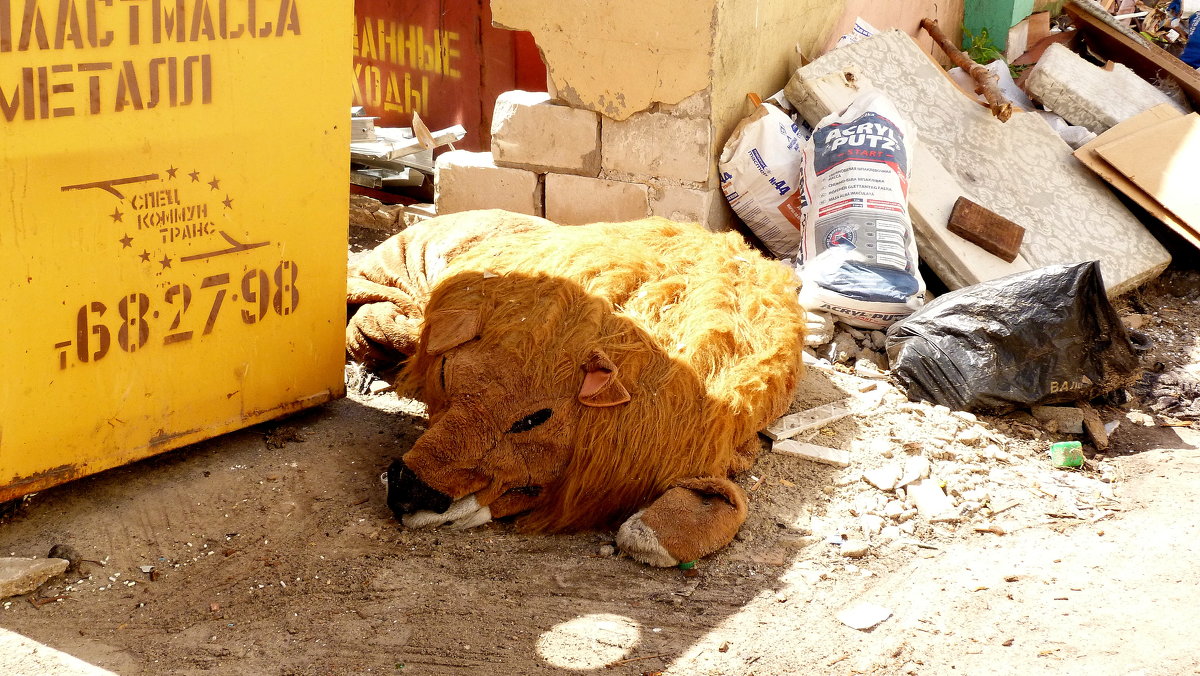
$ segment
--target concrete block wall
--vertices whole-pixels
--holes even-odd
[[[673,105],[659,104],[619,121],[551,98],[550,94],[519,91],[506,92],[498,98],[493,118],[491,153],[446,153],[438,161],[437,198],[439,213],[475,208],[495,208],[514,199],[503,192],[517,179],[502,172],[519,172],[538,177],[542,188],[542,216],[561,224],[628,221],[654,214],[675,220],[698,222],[713,230],[727,230],[732,220],[717,181],[715,158],[720,153],[711,118],[711,90],[705,89]],[[521,197],[523,208],[533,203]]]

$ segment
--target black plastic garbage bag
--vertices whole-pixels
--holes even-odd
[[[940,297],[887,330],[886,348],[892,372],[912,400],[923,400],[960,410],[1002,413],[1018,407],[1089,399],[1129,384],[1140,365],[1125,328],[1106,297],[1098,261],[1077,264],[1051,266],[966,287]]]

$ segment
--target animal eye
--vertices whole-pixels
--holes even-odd
[[[544,423],[552,417],[552,409],[541,409],[513,423],[509,430],[510,433],[518,433],[530,430]]]

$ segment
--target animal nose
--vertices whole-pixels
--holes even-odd
[[[451,497],[434,489],[421,480],[417,475],[400,460],[394,460],[387,470],[387,504],[397,518],[418,511],[429,511],[440,514],[446,511],[453,502]]]

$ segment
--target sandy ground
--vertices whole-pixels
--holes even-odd
[[[386,507],[380,471],[422,432],[420,406],[389,394],[351,397],[284,420],[231,434],[35,495],[0,524],[0,555],[44,556],[53,544],[70,544],[87,559],[76,574],[50,582],[34,595],[0,601],[0,625],[121,674],[513,674],[601,672],[619,674],[1176,674],[1200,672],[1200,652],[1189,641],[1200,629],[1200,432],[1167,417],[1146,415],[1137,401],[1101,409],[1106,420],[1120,421],[1110,449],[1076,473],[1050,469],[1044,453],[1050,441],[1076,438],[1042,428],[1026,414],[976,420],[907,401],[887,383],[813,368],[797,400],[797,409],[845,399],[857,413],[814,433],[812,441],[851,450],[854,464],[845,471],[768,451],[741,481],[752,497],[751,516],[740,538],[691,572],[652,569],[620,556],[604,556],[613,533],[529,537],[502,522],[467,531],[401,529]],[[897,497],[863,482],[862,472],[915,456],[929,458],[936,477],[970,507],[960,522],[890,521],[902,537],[883,537],[863,520]],[[1166,368],[1200,363],[1195,305],[1200,275],[1184,271],[1122,302],[1123,314],[1139,313],[1158,345],[1148,359]],[[868,632],[847,627],[838,615],[862,602],[888,609],[888,618]],[[870,542],[865,558],[847,558],[836,543],[846,537]]]

